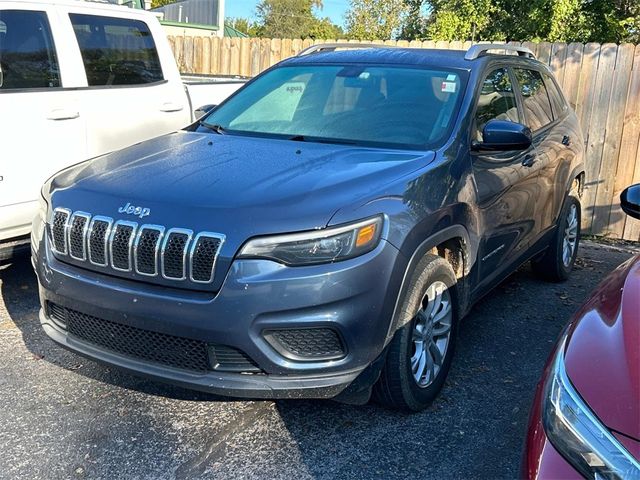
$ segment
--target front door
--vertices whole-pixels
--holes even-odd
[[[472,160],[477,196],[482,235],[478,258],[478,286],[488,285],[524,254],[536,229],[534,215],[537,187],[536,150],[534,146],[524,151],[491,152],[473,153]],[[507,68],[499,68],[486,75],[478,100],[472,134],[477,141],[482,141],[482,130],[487,122],[494,119],[523,122],[522,113],[519,108],[512,77]]]

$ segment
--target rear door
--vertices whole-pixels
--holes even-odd
[[[68,18],[75,38],[74,47],[79,50],[86,76],[86,88],[80,93],[89,133],[88,144],[90,156],[95,156],[126,147],[135,143],[175,131],[190,123],[191,112],[186,93],[177,72],[171,51],[159,51],[153,35],[164,34],[156,20],[153,25],[144,17],[130,17],[131,13],[101,10],[91,11],[69,7]]]
[[[536,158],[535,169],[538,173],[538,190],[534,213],[536,229],[531,237],[534,242],[539,239],[546,233],[552,231],[564,197],[564,185],[560,186],[558,175],[562,176],[563,168],[565,179],[568,174],[567,170],[570,164],[568,155],[572,152],[563,144],[571,142],[570,135],[564,140],[566,133],[561,125],[560,118],[565,112],[561,111],[554,112],[549,86],[544,79],[544,73],[533,68],[515,67],[513,70],[524,112],[524,123],[531,129],[537,154]]]
[[[472,162],[477,194],[477,202],[482,222],[482,235],[479,259],[479,286],[488,285],[526,252],[536,228],[534,215],[537,190],[536,150],[533,146],[524,151],[490,152],[472,152]],[[482,131],[487,122],[494,119],[524,123],[523,111],[518,105],[518,98],[514,79],[507,66],[491,70],[485,77],[478,96],[472,133],[472,139],[482,142]]]
[[[0,240],[27,235],[38,206],[39,189],[45,180],[59,170],[82,160],[86,154],[86,135],[84,119],[81,115],[76,81],[68,54],[60,44],[60,29],[54,9],[47,5],[30,6],[16,2],[0,3]]]

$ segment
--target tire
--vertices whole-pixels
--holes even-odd
[[[441,257],[428,253],[421,259],[411,278],[408,291],[402,305],[404,324],[399,327],[389,345],[385,361],[379,378],[373,389],[374,400],[390,408],[413,412],[423,410],[431,404],[442,388],[450,368],[454,352],[458,319],[458,301],[456,291],[456,277],[449,263]],[[440,365],[434,360],[440,356]],[[440,318],[436,323],[432,320]],[[438,355],[433,348],[438,350]]]
[[[573,269],[579,246],[580,239],[581,207],[577,197],[572,193],[566,197],[558,222],[554,236],[542,258],[532,261],[532,270],[540,277],[551,282],[561,282],[568,279]]]

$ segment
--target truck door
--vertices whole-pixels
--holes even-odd
[[[534,146],[524,151],[488,152],[472,152],[472,166],[476,185],[477,199],[482,235],[478,258],[479,286],[489,284],[525,253],[530,243],[532,234],[536,229],[534,215],[534,209],[537,196],[537,169],[534,168],[536,151]],[[512,76],[507,68],[497,68],[489,73],[485,78],[478,98],[472,134],[477,141],[482,141],[482,129],[488,121],[494,119],[523,122],[523,115],[518,106],[517,96]]]
[[[57,35],[56,18],[45,4],[32,7],[10,2],[0,6],[0,235],[0,241],[28,234],[38,207],[39,190],[44,181],[60,169],[78,162],[85,158],[86,150],[84,121],[80,114],[77,92],[66,87],[74,86],[73,79],[67,74],[64,53],[56,43]]]
[[[145,140],[175,131],[188,125],[191,120],[191,110],[185,90],[178,73],[173,55],[165,42],[155,42],[154,37],[165,34],[155,19],[152,25],[146,17],[136,16],[133,11],[91,12],[69,6],[68,16],[75,40],[74,47],[79,49],[86,75],[87,88],[81,91],[82,104],[86,114],[89,135],[88,144],[90,156],[95,156],[117,150]]]

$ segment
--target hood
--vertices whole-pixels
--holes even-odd
[[[640,254],[620,266],[603,281],[580,311],[572,328],[565,356],[565,364],[568,376],[579,393],[602,422],[611,429],[640,441]]]
[[[435,153],[379,149],[205,133],[177,132],[80,164],[59,174],[51,181],[52,205],[140,222],[135,216],[118,213],[118,209],[126,204],[147,209],[150,213],[141,222],[224,233],[231,244],[238,246],[248,238],[256,235],[306,230],[324,227],[338,209],[385,194],[384,186],[423,167],[434,159]]]

